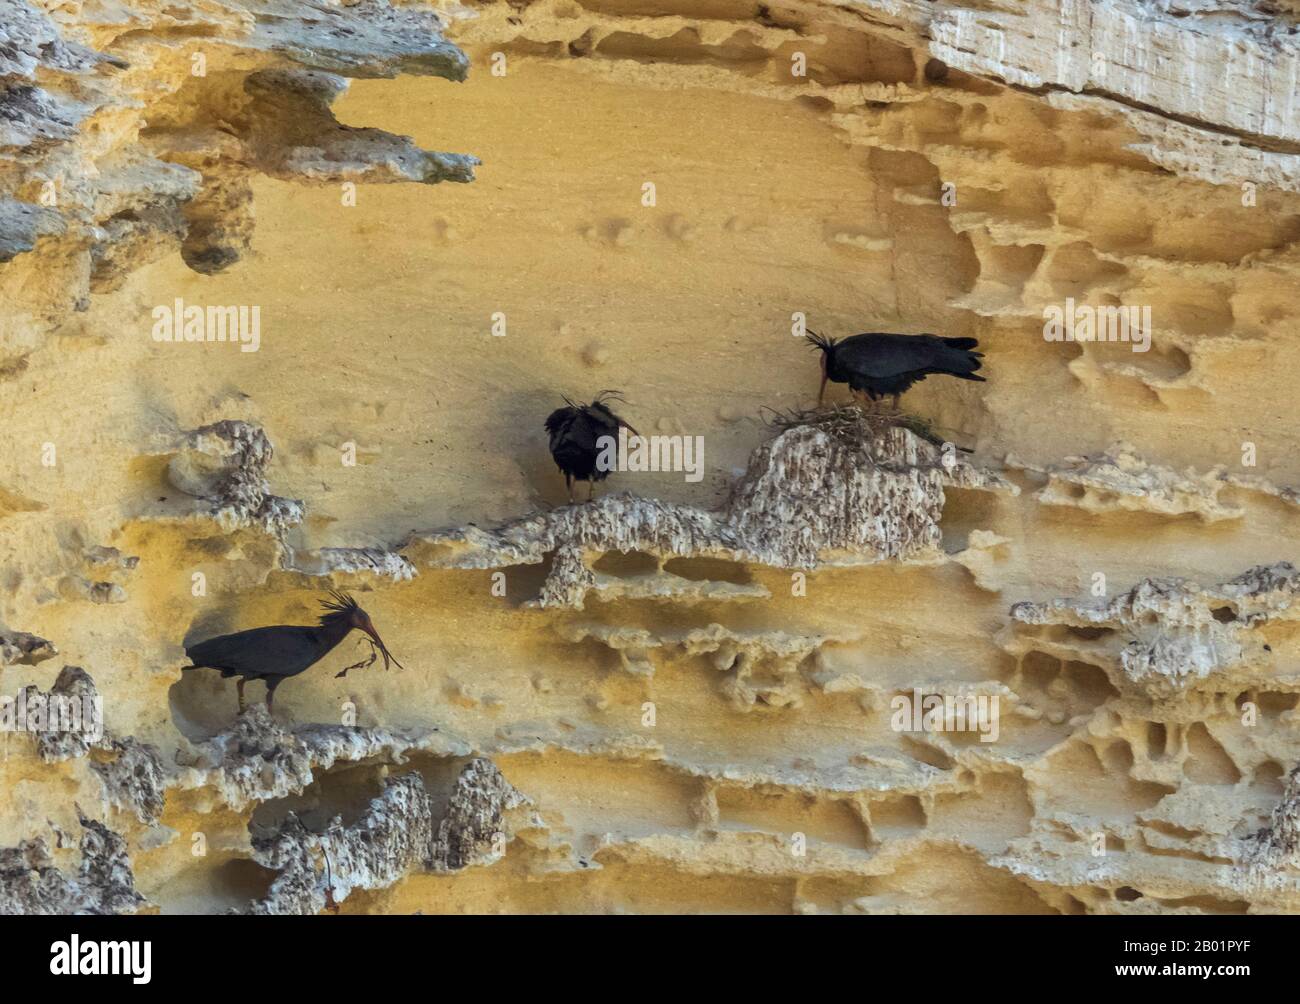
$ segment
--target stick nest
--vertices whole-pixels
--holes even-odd
[[[935,446],[942,448],[946,440],[938,435],[929,421],[917,417],[900,413],[892,414],[866,411],[859,407],[850,404],[812,409],[791,409],[784,411],[773,411],[764,420],[768,425],[783,431],[796,427],[809,426],[820,429],[842,446],[861,453],[874,462],[872,446],[880,434],[891,428],[902,427]]]

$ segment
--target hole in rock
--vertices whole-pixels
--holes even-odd
[[[1284,791],[1284,767],[1273,759],[1260,764],[1255,768],[1252,779],[1253,785],[1273,797],[1280,797]]]
[[[871,802],[869,807],[872,834],[879,840],[908,835],[924,829],[927,823],[924,811],[919,798],[913,795],[909,795]]]
[[[666,572],[694,581],[717,581],[740,585],[750,585],[753,580],[743,565],[722,559],[702,558],[673,558],[666,562],[663,567]]]
[[[1255,700],[1262,713],[1270,717],[1275,717],[1284,713],[1295,710],[1300,703],[1300,694],[1273,692],[1261,692],[1256,696]]]
[[[1205,913],[1216,914],[1246,914],[1249,909],[1249,903],[1239,900],[1226,900],[1211,896],[1195,896],[1179,899],[1163,899],[1158,901],[1162,906],[1170,909],[1183,908],[1191,908],[1200,910]]]
[[[717,45],[704,44],[696,28],[686,27],[667,38],[653,38],[629,32],[613,32],[596,43],[596,52],[604,56],[652,63],[665,61],[699,63],[738,69],[755,74],[769,59],[768,51],[756,43],[753,35],[745,30],[735,33]]]
[[[1069,687],[1076,704],[1081,704],[1090,709],[1119,696],[1119,691],[1115,688],[1106,672],[1099,666],[1078,661],[1071,661],[1064,664],[1062,671],[1062,678]]]
[[[353,824],[363,815],[369,804],[382,790],[378,767],[372,764],[346,764],[317,774],[314,780],[301,793],[267,801],[257,806],[250,818],[250,825],[272,829],[282,824],[291,811],[311,830],[321,834],[335,816],[341,816],[344,827]]]
[[[928,744],[909,735],[903,734],[902,741],[906,752],[915,759],[942,770],[952,770],[954,762],[949,755],[942,750]]]
[[[796,831],[805,833],[810,840],[860,849],[866,849],[867,835],[861,820],[846,802],[773,792],[765,792],[728,786],[719,789],[716,794],[720,828],[763,831],[784,836]]]
[[[626,552],[610,551],[602,555],[592,566],[593,570],[607,575],[624,578],[654,574],[660,570],[660,559],[656,556],[645,552],[635,551]]]
[[[1184,773],[1187,778],[1198,783],[1209,784],[1232,785],[1241,779],[1241,773],[1223,746],[1210,733],[1202,722],[1194,722],[1187,732],[1188,757],[1184,763]]]
[[[1118,740],[1107,745],[1101,754],[1101,758],[1107,769],[1119,773],[1126,773],[1132,769],[1134,763],[1134,759],[1130,745],[1126,741]]]
[[[517,607],[537,598],[553,567],[554,553],[547,555],[541,563],[514,565],[499,570],[504,576],[505,599],[510,604]],[[493,573],[489,572],[488,588],[496,580],[491,577]]]
[[[1147,722],[1147,736],[1148,758],[1153,761],[1162,759],[1166,756],[1167,744],[1167,729],[1163,723],[1155,722]]]
[[[214,901],[243,907],[249,902],[262,898],[267,894],[276,876],[275,872],[260,865],[256,862],[245,858],[233,858],[218,866],[209,873],[212,884],[210,903]]]
[[[1027,653],[1022,662],[1021,667],[1024,680],[1032,687],[1045,692],[1061,672],[1062,664],[1057,658],[1036,650]]]

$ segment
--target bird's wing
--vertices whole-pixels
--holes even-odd
[[[593,433],[596,438],[606,435],[617,437],[619,426],[631,428],[628,423],[615,414],[605,405],[599,402],[595,402],[586,408],[586,413],[593,429]]]
[[[253,629],[209,639],[186,648],[187,655],[195,666],[227,670],[242,674],[271,675],[292,675],[309,665],[317,651],[315,628],[302,626],[273,626]]]
[[[562,407],[552,412],[545,421],[544,426],[549,435],[551,448],[553,451],[558,442],[562,440],[579,413],[576,408],[568,407]]]
[[[608,429],[604,422],[596,418],[588,409],[584,409],[564,431],[563,438],[565,445],[582,451],[594,453],[598,451],[597,440],[604,435],[617,435],[617,426]]]
[[[835,350],[837,367],[870,377],[883,378],[929,369],[942,359],[949,350],[940,340],[931,335],[904,335],[876,333],[851,336],[838,344]]]

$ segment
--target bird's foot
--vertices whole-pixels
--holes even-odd
[[[876,402],[861,391],[851,391],[851,399],[861,412],[868,415],[876,413]]]

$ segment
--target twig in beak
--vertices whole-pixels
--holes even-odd
[[[371,647],[368,658],[363,659],[346,667],[337,674],[335,678],[340,678],[345,677],[348,672],[353,669],[366,668],[374,663],[378,656],[379,650],[372,639],[363,636],[359,641],[364,641],[369,643]]]
[[[374,664],[377,658],[382,654],[384,658],[384,667],[386,671],[389,667],[390,661],[401,669],[405,669],[388,651],[380,640],[363,636],[360,640],[370,644],[369,656],[346,667],[336,674],[335,678],[343,678],[350,670],[366,668]]]

